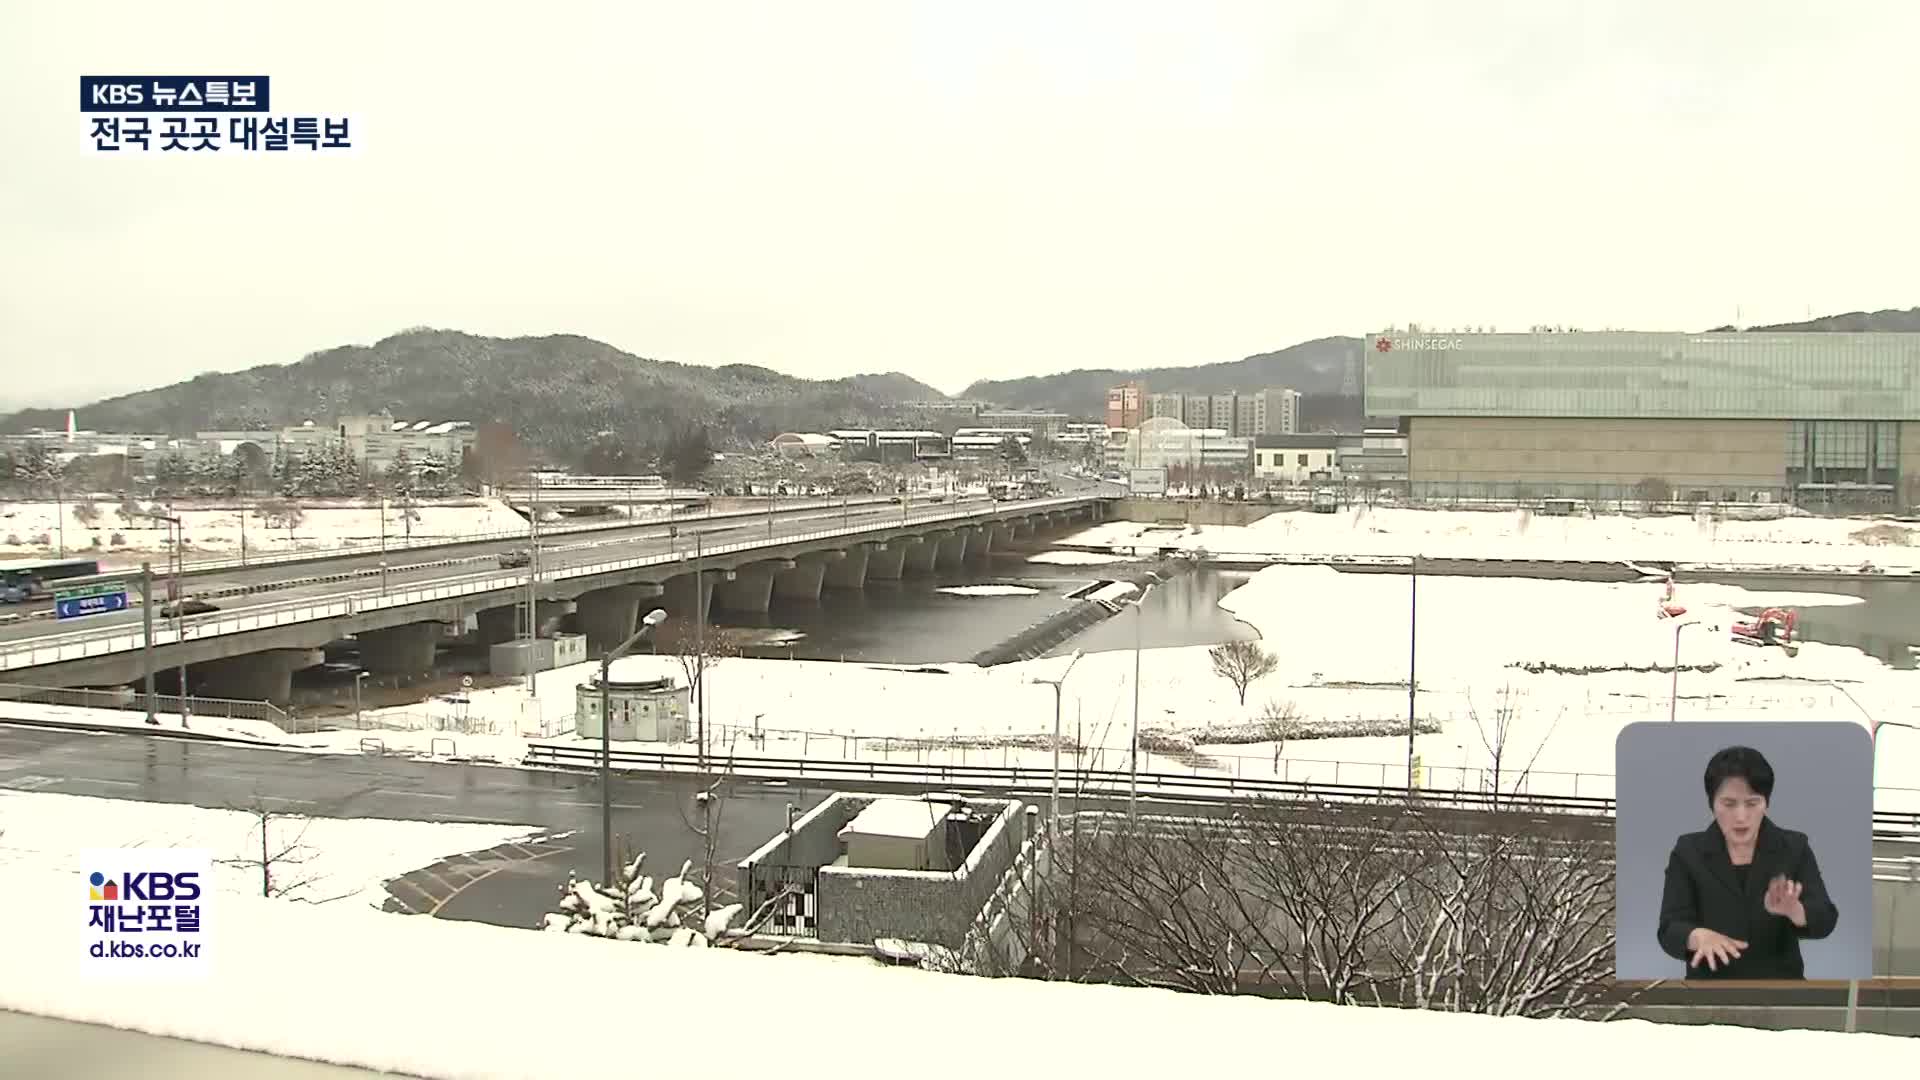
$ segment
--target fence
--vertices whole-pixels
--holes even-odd
[[[452,578],[441,584],[395,592],[362,591],[320,601],[295,601],[251,607],[242,613],[199,616],[182,621],[178,627],[156,626],[152,642],[159,646],[328,618],[350,617],[372,611],[499,591],[523,589],[539,580],[564,580],[648,567],[689,563],[692,551],[676,550],[667,553],[556,568],[550,571],[487,572]],[[915,514],[904,506],[899,520],[869,521],[846,528],[782,534],[700,549],[703,558],[819,540],[861,536],[900,527],[970,521],[1084,505],[1095,500],[1085,497],[1066,497]],[[141,649],[145,640],[138,624],[117,623],[92,631],[76,631],[19,640],[0,646],[0,670],[10,670]]]
[[[310,733],[321,729],[317,721],[300,719],[285,712],[268,702],[157,694],[151,699],[155,715],[180,715],[184,706],[188,715],[213,719],[241,719],[265,721],[290,734]],[[105,690],[43,687],[17,684],[0,684],[0,703],[17,702],[84,709],[147,712],[147,696],[131,689]]]

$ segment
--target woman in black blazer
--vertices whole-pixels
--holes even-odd
[[[1731,746],[1712,756],[1705,771],[1705,790],[1715,820],[1706,830],[1679,836],[1669,857],[1658,925],[1658,940],[1664,952],[1687,963],[1687,980],[1722,979],[1777,980],[1805,979],[1800,940],[1826,938],[1837,927],[1838,911],[1828,896],[1806,834],[1776,826],[1766,815],[1775,777],[1765,758],[1755,749]]]

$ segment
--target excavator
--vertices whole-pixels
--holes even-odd
[[[1732,640],[1737,643],[1758,646],[1778,646],[1790,656],[1797,655],[1798,647],[1792,639],[1797,622],[1797,614],[1794,610],[1774,607],[1763,610],[1752,621],[1735,621],[1731,627]]]

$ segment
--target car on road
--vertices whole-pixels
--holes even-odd
[[[498,566],[503,569],[514,569],[530,566],[532,559],[531,552],[526,549],[516,549],[512,551],[501,553],[498,557]]]
[[[183,600],[166,604],[159,610],[162,616],[168,618],[179,618],[209,613],[221,610],[218,606],[205,601],[189,597]]]

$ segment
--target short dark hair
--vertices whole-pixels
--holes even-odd
[[[1743,745],[1723,748],[1711,757],[1705,769],[1704,785],[1708,803],[1712,803],[1722,785],[1730,779],[1741,779],[1757,794],[1770,800],[1775,781],[1775,774],[1765,757],[1757,750]]]

